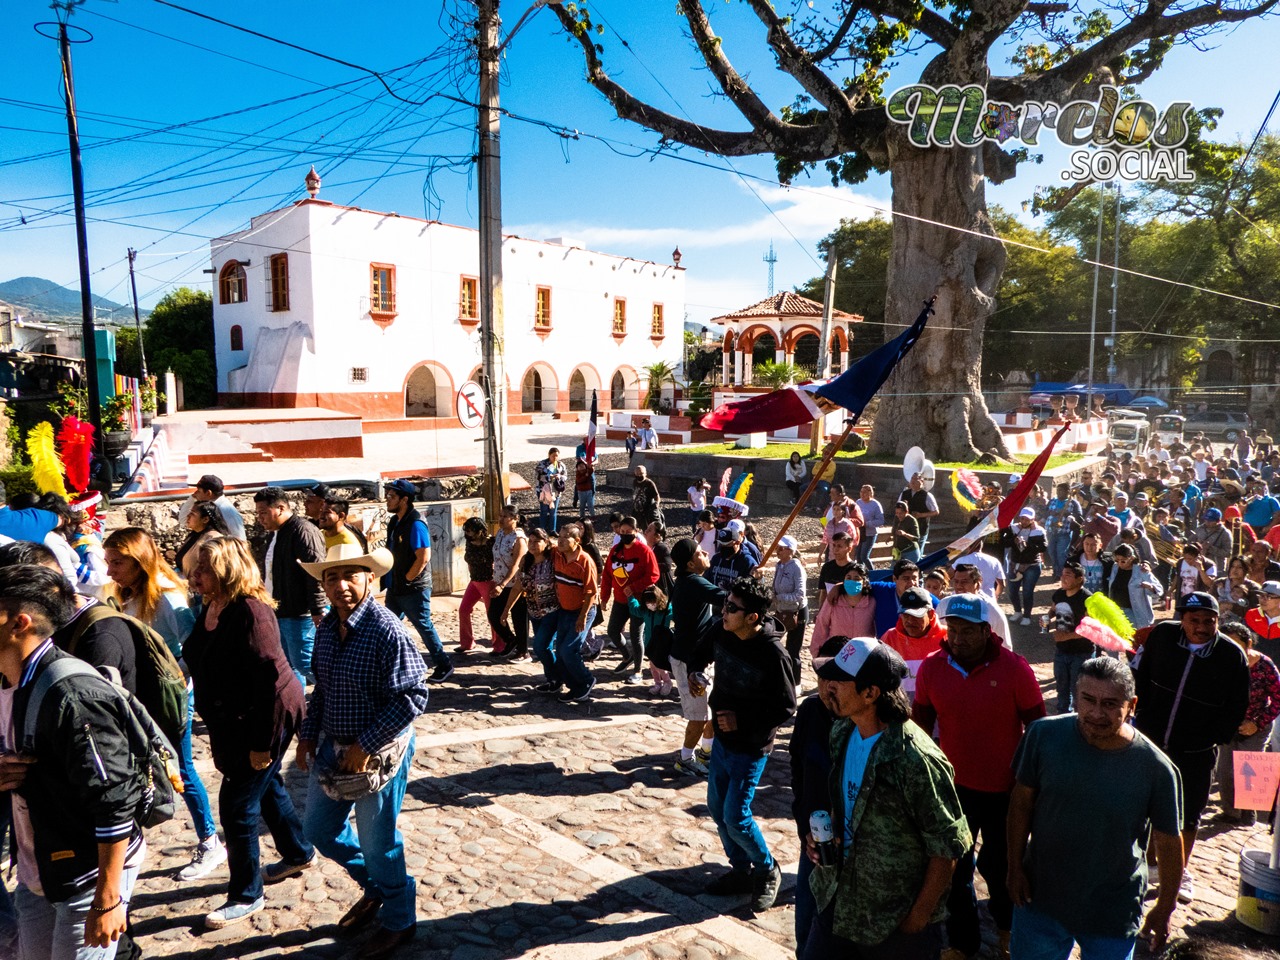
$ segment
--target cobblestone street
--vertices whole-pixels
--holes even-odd
[[[752,916],[743,897],[710,897],[699,891],[726,863],[705,806],[705,783],[673,769],[682,724],[675,699],[651,700],[645,690],[608,679],[609,654],[595,664],[602,679],[589,705],[561,705],[529,689],[540,677],[533,664],[498,664],[474,651],[459,657],[454,682],[432,688],[430,709],[417,723],[417,750],[401,820],[410,871],[418,880],[419,935],[396,956],[437,960],[483,960],[519,957],[562,960],[783,960],[794,955],[792,892],[799,845],[788,817],[790,798],[785,736],[770,760],[754,805],[767,839],[787,874],[780,905],[760,916]],[[267,889],[267,908],[247,923],[216,931],[203,930],[202,915],[221,904],[226,867],[199,881],[180,885],[172,876],[189,858],[194,833],[184,813],[150,835],[151,849],[134,901],[134,928],[146,955],[204,959],[282,956],[329,958],[348,956],[369,934],[340,940],[335,923],[360,894],[338,867],[323,860],[301,876]],[[1239,850],[1269,844],[1265,827],[1227,829],[1210,819],[1193,858],[1200,900],[1174,914],[1184,935],[1212,932],[1268,955],[1266,938],[1252,934],[1230,917],[1235,905]],[[1048,698],[1052,699],[1049,640],[1022,627],[1017,646],[1035,664]],[[435,618],[444,638],[456,637],[456,603],[437,597]],[[197,736],[198,763],[214,798],[218,779]],[[305,777],[294,769],[287,778],[295,799],[305,796]],[[264,837],[263,862],[276,856]]]

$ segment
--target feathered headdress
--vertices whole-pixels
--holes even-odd
[[[722,478],[720,488],[720,495],[714,498],[712,502],[713,506],[727,510],[739,516],[746,516],[750,512],[745,502],[753,482],[753,474],[744,472],[732,485],[728,484],[732,468],[727,468]]]
[[[959,506],[967,512],[974,512],[978,507],[983,495],[982,485],[976,474],[966,469],[957,469],[952,472],[951,480],[953,496]]]
[[[731,486],[728,496],[740,503],[745,503],[749,492],[753,483],[753,473],[743,473],[738,478]]]
[[[53,426],[48,422],[43,422],[34,426],[27,435],[26,444],[28,454],[31,460],[33,480],[40,493],[55,493],[64,498],[68,497],[63,477],[63,466],[55,448]]]
[[[62,461],[69,486],[73,491],[85,491],[89,488],[90,474],[90,465],[94,428],[90,423],[68,416],[63,419],[57,438]]]
[[[719,487],[719,497],[724,498],[728,496],[729,483],[732,471],[732,467],[727,467],[722,475]]]
[[[1135,632],[1135,628],[1118,604],[1102,593],[1093,593],[1085,600],[1085,606],[1090,616],[1100,624],[1106,626],[1126,642],[1132,639]]]

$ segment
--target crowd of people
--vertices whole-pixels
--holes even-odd
[[[634,467],[631,512],[610,515],[610,546],[597,550],[594,467],[581,447],[571,472],[554,448],[536,470],[537,522],[506,505],[494,531],[477,518],[463,525],[468,582],[456,638],[441,638],[431,617],[431,536],[408,480],[386,484],[387,546],[371,549],[346,521],[350,505],[324,486],[308,492],[300,515],[283,489],[268,487],[254,495],[257,524],[270,535],[260,566],[216,477],[204,477],[181,514],[189,532],[171,564],[146,530],[117,529],[96,550],[81,518],[50,500],[0,508],[0,632],[0,787],[12,797],[20,957],[111,957],[126,934],[128,901],[147,851],[121,690],[153,707],[159,661],[176,663],[187,685],[153,712],[167,720],[194,832],[186,881],[228,864],[227,901],[204,919],[211,929],[238,923],[264,908],[264,887],[310,869],[318,854],[339,863],[360,889],[340,928],[378,927],[359,955],[380,960],[415,936],[415,893],[397,824],[414,748],[413,722],[470,651],[486,650],[490,662],[529,660],[542,670],[529,695],[581,705],[607,680],[677,698],[684,729],[671,763],[680,775],[705,778],[707,804],[729,866],[706,887],[711,895],[747,895],[755,912],[773,908],[783,884],[780,862],[753,816],[753,799],[773,749],[788,723],[794,818],[802,853],[795,898],[799,958],[973,958],[982,947],[975,872],[985,879],[1001,957],[1064,958],[1077,943],[1086,958],[1129,956],[1140,934],[1162,945],[1177,903],[1197,896],[1187,865],[1216,776],[1224,817],[1250,819],[1231,805],[1231,752],[1266,748],[1280,705],[1280,677],[1266,644],[1280,642],[1280,567],[1270,559],[1280,508],[1262,472],[1279,464],[1222,460],[1193,445],[1188,461],[1121,462],[1030,499],[1011,527],[931,570],[919,567],[940,508],[917,475],[885,511],[867,484],[852,499],[828,470],[821,543],[781,536],[771,557],[746,518],[707,508],[708,483],[698,477],[675,510],[641,466]],[[1106,655],[1077,630],[1092,592],[1104,592],[1139,629],[1135,656]],[[1010,626],[1034,624],[1040,584],[1057,581],[1040,624],[1055,643],[1053,717]],[[221,781],[217,819],[192,757],[192,718],[199,713]],[[309,776],[304,816],[296,811],[280,772],[288,753]],[[46,697],[59,662],[74,655],[111,676],[62,678]],[[260,864],[259,825],[265,822],[280,860]],[[875,566],[878,529],[889,532],[894,558]],[[564,522],[559,503],[572,487],[579,518]],[[805,699],[801,677],[812,668],[817,690]],[[982,506],[993,510],[1003,492],[995,485]]]

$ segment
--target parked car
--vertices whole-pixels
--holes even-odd
[[[1236,441],[1241,430],[1252,430],[1252,424],[1248,414],[1244,412],[1210,410],[1202,412],[1188,414],[1183,429],[1184,436],[1188,441],[1201,431],[1210,440],[1224,440],[1232,444]]]

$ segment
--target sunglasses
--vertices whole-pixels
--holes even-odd
[[[723,612],[732,614],[735,613],[744,612],[746,608],[744,606],[734,603],[731,601],[724,601],[722,608]]]

